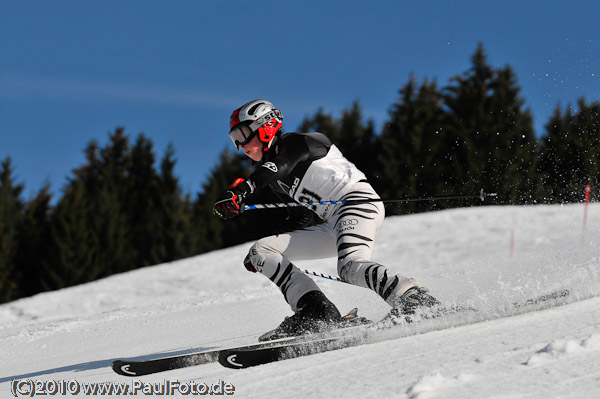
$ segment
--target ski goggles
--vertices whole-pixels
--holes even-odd
[[[255,130],[254,132],[248,125],[240,124],[229,132],[229,136],[238,151],[242,147],[249,143],[254,137],[258,132]]]

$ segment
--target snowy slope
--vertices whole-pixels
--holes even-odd
[[[120,382],[132,385],[138,381],[165,384],[166,380],[210,385],[221,380],[235,387],[234,397],[247,398],[436,398],[600,398],[600,256],[599,243],[600,205],[592,204],[589,209],[586,229],[583,225],[583,205],[511,207],[486,206],[388,218],[379,233],[373,259],[422,282],[444,303],[466,303],[480,308],[484,317],[429,321],[387,333],[383,340],[366,345],[242,370],[228,370],[215,363],[133,379],[118,376],[108,367],[115,358],[153,358],[189,351],[253,342],[259,334],[277,325],[290,312],[278,290],[263,276],[246,272],[241,263],[250,243],[184,260],[129,272],[84,285],[34,296],[0,306],[0,398],[10,398],[14,379],[30,379],[34,381]],[[320,278],[317,282],[343,312],[357,305],[362,315],[376,320],[389,309],[373,292]],[[564,287],[572,291],[565,304],[519,314],[511,314],[510,303]],[[297,263],[304,268],[335,275],[335,259]],[[115,397],[120,396],[87,396],[81,391],[77,397]]]

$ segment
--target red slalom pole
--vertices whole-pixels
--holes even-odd
[[[588,183],[585,188],[585,199],[584,216],[583,225],[584,229],[586,227],[587,219],[588,207],[590,199],[591,187],[590,183],[589,185]]]

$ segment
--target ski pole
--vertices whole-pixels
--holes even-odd
[[[486,193],[482,188],[479,194],[469,195],[455,195],[441,196],[419,197],[390,198],[384,199],[365,199],[343,200],[312,201],[300,203],[296,202],[278,203],[269,203],[261,204],[245,205],[244,210],[266,209],[283,208],[304,206],[325,205],[334,205],[338,204],[349,205],[355,205],[375,202],[394,203],[426,201],[446,200],[461,199],[478,198],[484,201],[486,197],[496,197],[497,193]]]

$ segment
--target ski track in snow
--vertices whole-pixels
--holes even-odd
[[[589,206],[587,226],[583,228],[583,204],[563,206],[486,206],[388,218],[379,233],[373,259],[422,282],[447,305],[460,304],[479,308],[478,314],[459,314],[374,334],[366,345],[240,370],[228,370],[215,363],[135,378],[140,381],[159,383],[171,379],[183,382],[213,383],[222,380],[235,385],[234,397],[247,398],[518,398],[600,398],[600,253],[599,249],[600,205]],[[111,371],[110,364],[116,358],[150,359],[187,352],[254,342],[258,335],[280,323],[290,312],[276,287],[265,277],[246,272],[241,263],[250,243],[179,261],[140,269],[79,286],[46,293],[0,305],[0,398],[11,397],[11,382],[18,377],[39,380],[76,380],[80,382],[134,382]],[[318,278],[319,285],[343,312],[357,305],[360,314],[376,321],[387,313],[387,306],[371,291]],[[515,310],[511,304],[558,289],[570,289],[568,298]],[[295,263],[302,268],[335,275],[335,259]],[[514,248],[510,249],[510,239],[514,234]]]

